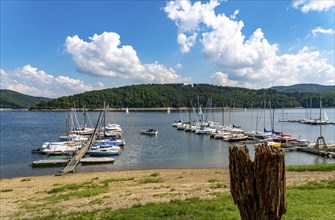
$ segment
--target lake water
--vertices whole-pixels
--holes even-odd
[[[133,112],[128,113],[122,112],[110,112],[109,117],[109,122],[121,124],[123,130],[123,134],[126,144],[120,156],[115,157],[115,163],[103,165],[79,165],[75,172],[103,171],[118,170],[141,169],[176,168],[223,168],[228,167],[228,149],[231,144],[220,140],[212,139],[206,136],[176,130],[171,125],[174,120],[178,120],[182,117],[188,118],[189,113],[172,112],[168,114],[164,112]],[[65,134],[65,122],[66,114],[62,112],[35,112],[1,111],[0,116],[1,123],[0,158],[1,171],[0,178],[22,177],[27,176],[57,174],[63,167],[39,168],[32,168],[30,165],[33,160],[43,159],[43,155],[31,153],[31,149],[39,147],[46,141],[57,141],[58,136]],[[283,123],[278,121],[282,119],[303,119],[307,112],[303,109],[286,109],[284,110],[275,110],[274,119],[276,131],[283,131],[297,137],[315,141],[320,133],[320,126],[315,126],[296,123]],[[258,115],[258,130],[262,130],[264,126],[264,117],[259,117],[265,113],[265,126],[270,130],[270,115],[269,110],[264,111],[260,110],[238,110],[229,112],[230,122],[241,126],[246,130],[255,130]],[[299,152],[287,152],[285,156],[286,165],[318,164],[335,163],[335,159]],[[327,142],[335,143],[335,125],[322,125],[322,134]],[[159,130],[159,135],[155,137],[140,135],[140,129],[153,128]],[[222,111],[208,112],[208,119],[222,122]],[[326,109],[327,115],[332,122],[335,118],[335,109]],[[99,112],[89,112],[90,120],[95,123],[98,117]],[[308,113],[318,117],[319,109],[309,109]],[[252,158],[254,153],[254,145],[248,145]],[[225,121],[229,120],[226,113]]]

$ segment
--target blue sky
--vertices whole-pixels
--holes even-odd
[[[226,86],[235,86],[259,89],[279,85],[290,85],[298,83],[317,83],[327,85],[335,85],[334,54],[334,0],[312,1],[308,0],[286,1],[250,1],[246,0],[234,1],[134,1],[77,1],[1,1],[1,89],[10,89],[27,94],[36,96],[57,97],[79,93],[89,90],[118,87],[126,85],[149,83],[207,83]]]

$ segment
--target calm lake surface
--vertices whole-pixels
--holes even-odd
[[[120,112],[109,112],[109,123],[119,123],[123,129],[123,138],[127,142],[120,156],[115,157],[115,163],[103,165],[78,165],[76,172],[104,171],[117,170],[144,169],[175,168],[224,168],[229,166],[228,149],[231,144],[220,140],[211,139],[207,136],[177,130],[171,126],[172,121],[190,117],[188,113],[172,112],[168,114],[164,112],[133,112],[128,113]],[[5,178],[57,174],[63,167],[39,168],[32,168],[30,165],[33,160],[44,159],[44,155],[30,153],[32,149],[42,146],[43,142],[50,141],[57,141],[58,137],[66,133],[65,122],[66,114],[62,112],[34,112],[0,111],[1,129],[0,152],[1,178]],[[291,134],[295,137],[315,141],[320,133],[320,126],[307,125],[298,123],[283,123],[278,120],[301,119],[308,113],[318,118],[319,109],[309,109],[307,113],[306,109],[281,109],[275,110],[274,117],[275,130]],[[225,122],[229,121],[242,127],[245,131],[255,130],[258,123],[258,130],[263,130],[265,113],[265,128],[270,129],[270,110],[249,110],[232,111],[224,117]],[[285,156],[286,165],[318,164],[335,163],[335,159],[327,158],[301,152],[287,152]],[[335,125],[322,125],[322,134],[328,143],[335,143]],[[153,128],[159,130],[159,135],[155,137],[140,135],[140,129]],[[207,112],[208,119],[222,123],[222,111]],[[335,121],[335,109],[326,109],[328,117],[331,121]],[[99,112],[88,112],[94,127],[98,116]],[[248,145],[252,158],[254,153],[254,145]],[[80,121],[81,113],[77,112]]]

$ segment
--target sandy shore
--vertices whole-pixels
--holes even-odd
[[[55,211],[65,213],[103,208],[109,207],[115,209],[131,207],[136,204],[144,204],[150,202],[167,202],[171,200],[191,198],[192,197],[209,198],[213,197],[219,193],[229,192],[229,170],[221,168],[219,169],[170,169],[148,170],[117,171],[107,172],[81,173],[68,174],[63,176],[37,176],[21,178],[5,179],[0,179],[0,200],[1,210],[0,219],[8,219],[46,215],[50,214]],[[70,190],[56,194],[52,194],[48,193],[49,190],[75,183],[78,185],[88,183],[100,186],[106,181],[109,183],[105,192],[93,196],[85,197],[74,196]],[[286,172],[287,185],[301,184],[310,181],[335,179],[335,172]],[[67,199],[63,200],[51,200],[62,194],[72,195]],[[158,180],[158,183],[151,183],[150,180]],[[82,188],[78,190],[86,190]]]

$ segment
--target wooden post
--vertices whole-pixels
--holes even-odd
[[[230,186],[231,192],[234,202],[238,207],[240,211],[241,220],[274,220],[281,219],[282,214],[286,213],[286,191],[285,168],[284,154],[283,150],[279,148],[275,148],[265,145],[258,145],[255,150],[255,158],[254,162],[251,161],[248,148],[246,146],[240,147],[234,146],[229,148],[229,159],[230,181]]]

